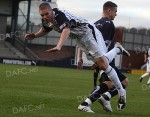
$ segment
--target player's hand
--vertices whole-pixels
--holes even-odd
[[[77,69],[83,69],[83,60],[82,59],[78,61],[77,65]]]
[[[48,50],[45,51],[49,52],[53,52],[61,50],[61,48],[60,48],[56,46],[56,47],[48,49]]]
[[[91,67],[92,71],[93,70],[97,67],[98,67],[96,63],[94,63]]]
[[[24,38],[27,40],[31,40],[35,38],[35,34],[33,33],[27,33],[29,34],[25,34]]]

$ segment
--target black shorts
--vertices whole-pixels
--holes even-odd
[[[113,67],[111,68],[114,68],[119,78],[120,82],[121,82],[126,79],[126,76],[113,64],[109,64]],[[104,71],[101,75],[99,80],[100,82],[101,83],[105,81],[111,81],[108,77],[106,73]],[[98,68],[97,67],[97,69],[98,69]]]

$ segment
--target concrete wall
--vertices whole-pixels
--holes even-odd
[[[0,34],[3,35],[6,33],[6,30],[7,18],[6,16],[0,16]]]
[[[150,48],[150,35],[142,34],[135,33],[129,32],[124,32],[123,43],[124,47],[128,50],[135,51],[139,50],[137,51],[143,51],[143,50],[148,48],[149,46]]]

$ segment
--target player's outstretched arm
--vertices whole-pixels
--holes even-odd
[[[24,35],[25,40],[31,40],[35,38],[35,34],[33,33],[27,33],[29,34],[25,34],[25,37]]]
[[[45,50],[48,52],[52,52],[61,50],[62,47],[65,42],[68,38],[70,34],[70,29],[68,28],[67,28],[63,29],[63,30],[60,37],[59,41],[56,47],[48,49],[49,50]]]

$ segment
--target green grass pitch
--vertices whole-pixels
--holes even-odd
[[[86,98],[91,91],[93,87],[92,70],[82,70],[63,68],[46,67],[32,66],[12,65],[0,64],[0,117],[150,117],[150,86],[145,85],[148,78],[144,79],[142,83],[139,83],[139,75],[135,75],[127,74],[126,75],[129,79],[129,84],[127,90],[127,103],[126,108],[122,111],[117,111],[116,106],[118,95],[111,100],[111,104],[113,109],[113,113],[106,113],[99,104],[100,103],[96,102],[92,105],[92,110],[95,111],[95,114],[81,112],[77,110],[78,105]]]

